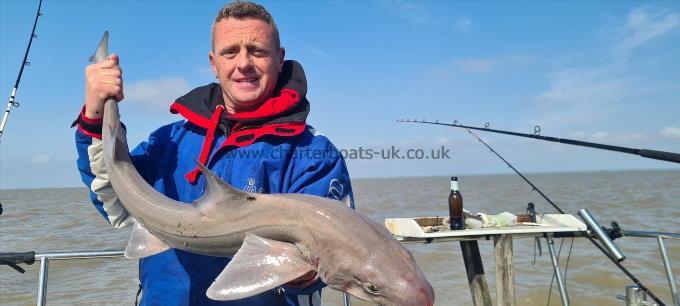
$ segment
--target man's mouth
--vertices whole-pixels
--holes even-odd
[[[235,80],[236,83],[253,83],[259,80],[257,79],[259,78],[240,78]]]
[[[259,78],[255,77],[252,77],[248,78],[242,78],[234,79],[233,82],[234,86],[239,89],[248,91],[252,90],[256,90],[259,86]]]

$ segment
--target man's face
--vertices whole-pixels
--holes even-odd
[[[222,20],[215,25],[213,33],[213,48],[209,54],[210,62],[213,70],[220,82],[222,89],[227,111],[231,113],[253,110],[273,95],[279,74],[283,66],[284,50],[278,47],[272,27],[262,21],[255,19],[248,19],[240,20],[232,18]]]

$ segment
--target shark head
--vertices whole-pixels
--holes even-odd
[[[398,242],[390,237],[389,239],[381,239],[375,243],[376,248],[351,248],[335,249],[332,254],[320,259],[319,266],[319,274],[322,280],[331,288],[346,292],[357,298],[380,305],[396,305],[430,306],[434,304],[434,293],[432,287],[418,267],[411,253]],[[373,229],[381,233],[380,237],[389,237],[388,231],[377,224],[373,223]]]

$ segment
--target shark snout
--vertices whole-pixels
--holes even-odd
[[[421,282],[415,281],[408,284],[408,288],[396,294],[380,305],[387,306],[434,306],[434,291],[430,284],[426,281]]]
[[[434,293],[432,287],[428,284],[427,283],[428,286],[421,291],[423,295],[423,305],[432,306],[434,305]]]
[[[426,280],[414,293],[414,305],[433,306],[434,304],[434,292],[432,287]]]

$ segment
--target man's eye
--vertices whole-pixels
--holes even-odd
[[[267,55],[267,51],[263,49],[255,49],[252,53],[254,54],[252,55],[259,56],[265,56]]]
[[[225,50],[222,54],[222,56],[229,58],[231,58],[235,57],[238,53],[238,51],[236,50]]]

